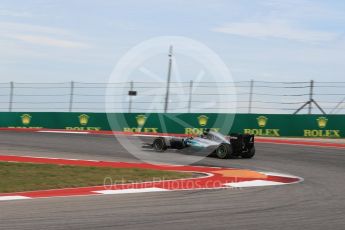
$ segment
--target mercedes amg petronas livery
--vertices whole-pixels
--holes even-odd
[[[157,137],[154,139],[152,144],[147,144],[146,147],[150,147],[159,152],[163,152],[168,149],[192,149],[196,151],[201,150],[217,157],[221,159],[234,158],[238,157],[247,158],[252,158],[255,154],[254,139],[254,135],[246,134],[232,134],[228,138],[220,133],[212,131],[206,129],[202,135],[195,137],[188,137],[186,138],[170,136],[165,136]]]

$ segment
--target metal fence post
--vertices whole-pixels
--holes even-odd
[[[312,110],[313,94],[314,82],[312,79],[310,82],[310,86],[309,99],[310,103],[309,104],[308,110],[308,114],[311,114]]]
[[[164,113],[167,113],[168,109],[169,97],[170,84],[171,78],[172,60],[173,50],[173,46],[170,46],[169,53],[169,58],[168,73],[167,80],[166,91],[165,102],[164,109]]]
[[[73,103],[74,89],[74,81],[71,81],[70,86],[70,97],[69,108],[69,112],[72,112]]]
[[[345,97],[339,102],[338,102],[336,106],[330,111],[330,114],[335,113],[336,113],[336,111],[345,101]]]
[[[189,86],[189,93],[188,108],[188,113],[192,112],[191,111],[192,96],[193,84],[193,80],[191,80]]]
[[[12,80],[10,83],[10,93],[9,97],[10,95],[9,100],[9,112],[12,112],[13,106],[13,101],[14,87],[14,83]]]
[[[133,96],[129,95],[129,99],[128,112],[131,113],[132,109],[132,97]],[[131,81],[130,84],[130,91],[133,91],[133,81]]]
[[[251,113],[252,105],[253,90],[254,84],[254,80],[251,80],[250,83],[250,87],[249,100],[248,109],[248,113]]]

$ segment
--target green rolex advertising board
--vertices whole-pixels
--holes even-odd
[[[78,130],[109,130],[131,132],[166,133],[180,133],[194,135],[201,134],[206,127],[225,134],[236,133],[249,133],[258,136],[266,136],[275,137],[284,136],[307,137],[315,137],[338,138],[344,137],[345,131],[345,115],[299,115],[277,114],[226,114],[204,113],[175,114],[173,113],[164,114],[160,113],[152,113],[148,114],[142,113],[86,113],[48,112],[0,112],[0,127],[7,128],[38,128],[55,129]]]

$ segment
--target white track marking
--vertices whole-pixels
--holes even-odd
[[[157,192],[168,191],[167,189],[157,188],[144,188],[140,189],[130,189],[112,190],[107,190],[93,191],[93,192],[102,194],[106,195],[113,194],[121,194],[136,193],[153,192]]]
[[[273,176],[284,177],[293,178],[297,178],[299,177],[290,174],[286,174],[273,172],[260,172],[258,173],[262,173],[269,176]]]
[[[167,137],[165,138],[171,137],[175,137],[171,135],[170,136],[162,135],[156,134],[158,135],[150,134],[130,134],[130,136],[139,137]]]
[[[260,180],[255,180],[251,181],[247,181],[239,182],[227,183],[223,185],[234,187],[250,187],[265,186],[282,185],[286,184],[286,183],[270,181]]]
[[[71,131],[67,131],[51,130],[40,130],[42,131],[38,131],[36,132],[49,133],[57,133],[72,134],[89,134],[89,132],[83,132]]]
[[[30,197],[22,196],[0,196],[0,201],[16,200],[28,199],[32,199]]]

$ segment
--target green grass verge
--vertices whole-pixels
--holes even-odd
[[[192,173],[177,172],[132,168],[121,168],[99,167],[72,166],[62,165],[43,164],[23,163],[0,162],[0,193],[27,191],[51,189],[81,187],[103,185],[105,177],[108,177],[112,179],[112,183],[128,183],[158,180],[164,180],[188,178],[193,177]]]

